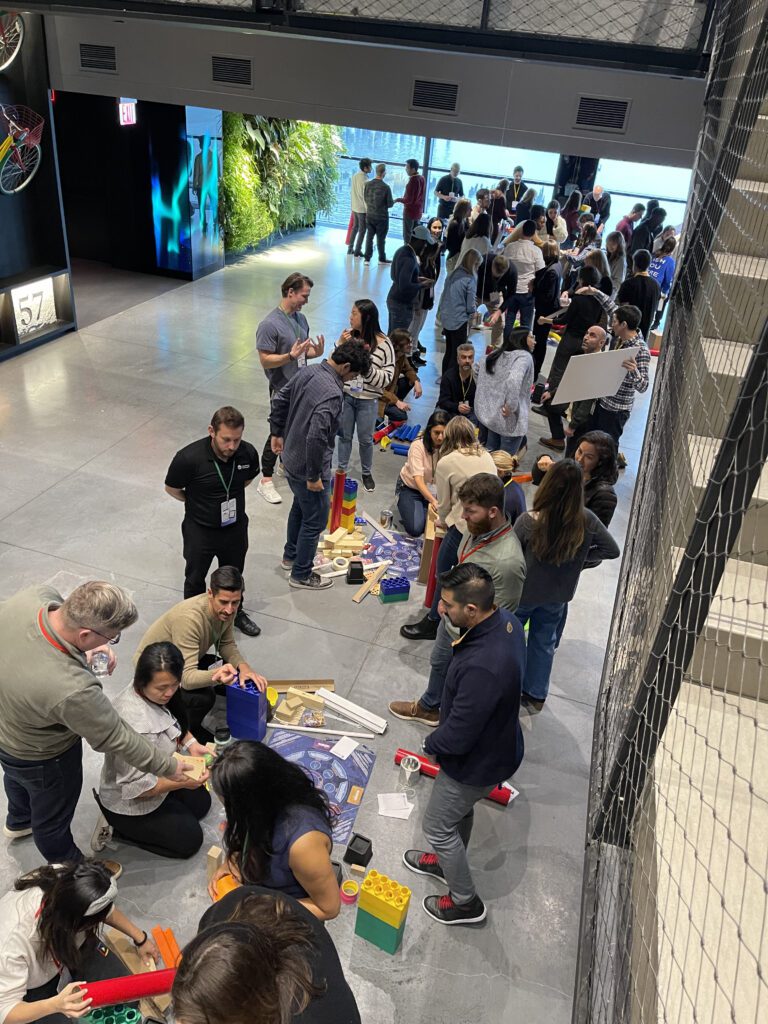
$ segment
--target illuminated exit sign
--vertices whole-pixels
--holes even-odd
[[[119,124],[122,126],[131,126],[137,124],[137,100],[121,97],[119,101]]]

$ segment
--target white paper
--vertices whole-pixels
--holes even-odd
[[[339,740],[335,744],[331,749],[330,753],[343,760],[347,759],[354,750],[359,746],[358,742],[345,735]]]
[[[616,394],[627,373],[621,364],[625,361],[636,356],[640,348],[635,346],[602,352],[572,356],[567,365],[564,374],[552,400],[553,405],[567,405],[571,402],[612,396]]]
[[[408,801],[405,793],[378,794],[379,814],[383,816],[399,818],[404,820],[408,819],[413,809],[414,805]]]

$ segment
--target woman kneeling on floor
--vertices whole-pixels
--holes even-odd
[[[108,840],[110,828],[115,837],[132,843],[150,852],[166,857],[189,858],[199,850],[204,839],[200,821],[209,811],[212,799],[205,788],[208,772],[196,780],[190,777],[185,782],[176,782],[137,770],[109,753],[105,758],[97,798],[107,825],[106,831],[98,825],[92,843],[94,849],[102,848]],[[134,681],[115,698],[114,706],[124,720],[158,749],[169,754],[180,752],[199,758],[209,753],[186,728],[186,715],[179,693],[184,661],[181,651],[171,642],[156,642],[143,649],[136,665]]]
[[[228,824],[223,838],[226,860],[214,875],[209,886],[210,897],[217,898],[216,883],[228,872],[241,884],[256,884],[291,895],[320,920],[336,918],[340,908],[339,884],[331,861],[332,839],[331,816],[326,795],[315,787],[305,772],[262,743],[239,740],[226,748],[211,768],[213,790],[224,804]]]
[[[77,991],[84,983],[124,976],[130,973],[115,954],[111,953],[98,939],[100,925],[108,924],[131,939],[144,963],[159,959],[159,951],[151,938],[114,907],[117,891],[115,879],[102,863],[88,861],[77,864],[47,865],[17,879],[13,890],[0,898],[0,1019],[6,1024],[27,1024],[45,1018],[52,1024],[83,1016],[88,1011],[91,1000],[84,991]]]
[[[438,503],[436,495],[429,487],[434,487],[434,474],[445,432],[445,428],[450,419],[448,414],[438,409],[432,413],[425,427],[423,434],[411,443],[405,463],[400,472],[396,487],[398,511],[406,533],[412,537],[421,537],[424,532],[428,510],[431,505],[436,511]]]

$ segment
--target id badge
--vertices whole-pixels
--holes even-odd
[[[221,525],[226,526],[234,524],[237,516],[236,509],[236,498],[232,498],[221,503]]]
[[[307,364],[307,360],[306,353],[302,353],[299,357],[297,361],[297,367],[305,367]]]
[[[209,667],[209,671],[214,671],[220,668],[222,668],[224,663],[222,658],[220,657],[214,661]]]
[[[513,201],[510,208],[511,212],[514,212],[517,208],[518,203],[515,201]]]
[[[350,382],[349,387],[350,392],[353,396],[357,396],[362,394],[363,390],[363,378],[358,376]]]

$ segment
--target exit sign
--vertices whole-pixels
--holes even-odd
[[[131,126],[137,124],[137,102],[135,99],[123,98],[121,97],[119,101],[119,124],[122,126]]]

